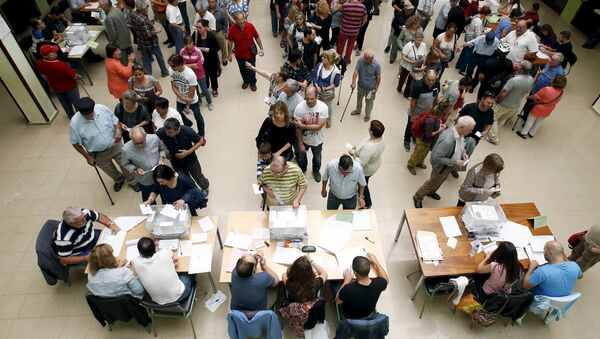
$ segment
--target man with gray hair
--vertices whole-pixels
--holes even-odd
[[[410,152],[410,147],[411,139],[415,139],[412,135],[412,122],[420,116],[424,112],[429,112],[437,102],[437,98],[440,92],[440,84],[435,70],[428,70],[422,80],[414,81],[411,87],[410,104],[408,112],[407,123],[404,135],[404,148],[406,152]]]
[[[83,208],[69,207],[63,211],[62,220],[58,225],[56,230],[54,242],[57,250],[60,262],[64,265],[68,265],[87,264],[89,260],[89,254],[97,242],[101,231],[93,229],[93,222],[99,222],[109,229],[114,235],[122,230],[109,218],[105,214]]]
[[[554,53],[550,58],[548,62],[541,71],[539,71],[534,87],[531,90],[531,95],[535,94],[544,87],[551,85],[552,81],[556,75],[560,75],[564,76],[564,70],[561,65],[564,60],[564,56],[560,53]]]
[[[156,31],[148,16],[148,0],[135,0],[135,11],[131,12],[130,19],[131,28],[137,39],[137,44],[142,54],[143,65],[146,73],[152,75],[152,64],[153,56],[155,57],[160,68],[162,78],[170,75],[165,64],[164,58],[160,48]]]
[[[371,113],[376,94],[381,80],[381,67],[378,61],[374,60],[374,53],[372,49],[367,49],[364,53],[363,57],[358,60],[352,77],[351,89],[355,89],[357,85],[357,78],[358,80],[357,101],[356,108],[351,113],[351,115],[360,115],[362,108],[362,101],[365,97],[366,104],[364,121],[367,122],[370,120]]]
[[[279,96],[276,101],[281,101],[285,103],[288,109],[288,113],[293,116],[295,109],[298,105],[298,104],[304,100],[298,92],[299,88],[299,84],[296,80],[288,79],[285,83]]]
[[[442,132],[432,151],[430,158],[432,169],[430,177],[417,191],[413,197],[414,204],[415,208],[423,208],[422,202],[425,196],[428,196],[435,200],[440,200],[441,198],[436,192],[452,171],[464,167],[469,158],[465,148],[466,147],[465,136],[471,133],[476,124],[474,119],[470,116],[461,116],[454,126]]]
[[[106,14],[106,18],[104,21],[104,25],[108,42],[117,45],[122,52],[120,61],[123,65],[128,66],[128,57],[133,51],[129,28],[127,24],[127,20],[123,12],[117,8],[113,8],[111,0],[99,0],[100,7]]]
[[[504,125],[515,117],[520,107],[523,99],[532,87],[534,80],[530,73],[532,66],[529,61],[522,61],[519,66],[517,73],[513,78],[509,79],[500,92],[496,97],[496,104],[494,108],[494,122],[491,129],[484,139],[493,144],[497,144],[499,140],[499,127]]]
[[[154,182],[152,170],[158,165],[162,163],[166,156],[166,150],[164,146],[157,135],[153,134],[147,134],[145,130],[141,127],[136,126],[130,129],[130,140],[123,146],[121,163],[126,170],[133,174],[140,188],[143,202],[147,200],[154,187]]]
[[[307,187],[305,176],[297,165],[291,162],[287,162],[283,156],[274,156],[269,166],[265,168],[258,180],[258,184],[261,186],[267,197],[266,202],[268,207],[275,205],[292,205],[295,209],[299,206]]]

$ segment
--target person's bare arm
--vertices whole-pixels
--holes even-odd
[[[299,123],[299,127],[305,130],[316,131],[317,131],[321,130],[326,123],[327,119],[323,119],[319,118],[317,124],[315,124],[305,125],[300,122],[297,120],[296,122],[297,126]]]
[[[522,281],[521,288],[529,290],[536,286],[532,284],[529,279],[534,270],[538,267],[538,265],[537,261],[533,260],[531,261],[530,262],[529,267]]]
[[[343,277],[344,275],[344,280],[342,285],[338,291],[335,297],[335,300],[336,304],[340,304],[344,301],[340,299],[339,295],[341,290],[353,280],[353,276],[354,274],[352,269],[351,268],[347,268],[344,272]]]
[[[505,90],[502,90],[496,97],[495,99],[496,103],[500,103],[508,94],[509,93]]]
[[[79,153],[85,158],[89,165],[94,166],[95,166],[96,162],[95,158],[89,153],[87,151],[82,145],[78,144],[74,144],[72,145],[75,149],[78,153]]]
[[[478,265],[476,269],[476,272],[481,274],[484,273],[490,273],[491,271],[491,263],[489,263],[490,254],[486,253],[485,252],[485,257]]]
[[[415,99],[411,99],[410,106],[410,118],[413,122],[415,118],[416,120],[416,101]]]
[[[320,276],[323,280],[323,282],[326,282],[328,276],[326,271],[311,258],[310,261],[312,267],[317,273],[319,278]]]
[[[261,255],[259,262],[261,267],[264,272],[266,272],[273,277],[274,280],[273,287],[277,286],[279,282],[279,278],[275,272],[268,266],[264,257],[262,256]]]
[[[352,77],[351,88],[354,89],[356,88],[357,79],[358,75],[358,71],[356,69],[353,73]]]
[[[59,261],[64,265],[69,265],[86,264],[89,260],[89,254],[85,256],[73,256],[59,257]]]
[[[389,284],[389,277],[379,262],[377,258],[374,254],[369,253],[367,256],[371,264],[374,268],[375,272],[377,276],[382,278],[388,282]]]
[[[296,197],[293,201],[292,205],[294,208],[298,208],[306,191],[307,187],[305,187],[307,186],[299,188]]]

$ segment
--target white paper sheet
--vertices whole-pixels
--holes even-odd
[[[119,217],[114,220],[114,221],[121,229],[123,231],[127,232],[142,222],[146,220],[146,217],[142,216],[122,216],[124,217]]]
[[[345,148],[349,151],[352,150],[353,147],[351,143],[347,142],[345,147],[347,147]]]
[[[137,243],[134,245],[127,245],[126,259],[129,261],[131,261],[138,257],[139,256],[139,252],[137,248]]]
[[[160,214],[167,216],[167,217],[175,219],[178,215],[180,212],[180,210],[176,210],[174,206],[171,204],[167,204],[161,209]]]
[[[291,265],[295,260],[303,255],[301,251],[295,248],[291,248],[277,247],[273,256],[272,262],[284,265]]]
[[[356,256],[361,256],[366,257],[367,253],[363,247],[352,247],[343,250],[336,254],[336,258],[338,262],[338,266],[340,273],[344,274],[343,273],[347,268],[351,268],[352,262]]]
[[[227,237],[226,242],[225,240],[224,246],[233,247],[242,249],[246,250],[249,250],[253,239],[250,235],[243,234],[239,233],[230,232]]]
[[[518,256],[518,260],[523,260],[528,259],[528,257],[527,255],[524,247],[518,247],[516,248]]]
[[[333,254],[338,253],[344,248],[351,235],[353,231],[353,227],[351,223],[344,222],[340,222],[335,220],[335,216],[333,216],[327,220],[325,228],[322,233],[317,246]]]
[[[144,215],[150,215],[154,213],[150,205],[141,204],[139,205],[140,207],[141,213]]]
[[[214,225],[211,220],[208,216],[198,220],[198,222],[203,232],[208,232],[216,227]]]
[[[511,221],[507,221],[503,226],[500,233],[503,240],[510,242],[516,247],[525,247],[529,243],[529,239],[533,236],[529,228],[529,227]]]
[[[239,258],[243,256],[243,255],[247,253],[247,251],[237,248],[232,248],[228,264],[225,271],[229,273],[232,272]]]
[[[192,245],[192,241],[190,240],[180,240],[179,245],[179,255],[182,256],[189,256],[191,255]]]
[[[448,238],[456,237],[460,237],[462,234],[456,219],[454,216],[448,216],[446,217],[439,217],[439,220],[441,224],[445,234]]]
[[[479,219],[490,220],[499,220],[496,210],[494,206],[484,205],[477,205],[475,204],[471,206],[471,208],[475,215],[475,218]]]
[[[179,239],[161,239],[163,240],[159,240],[159,244],[158,245],[160,249],[165,249],[173,251],[174,250],[179,250]]]
[[[140,238],[136,238],[138,239],[127,240],[126,242],[126,246],[133,246],[131,245],[137,246],[137,244]]]
[[[555,240],[553,236],[532,236],[529,240],[530,246],[531,244],[531,249],[536,252],[542,252],[542,254],[544,250],[544,246],[547,242]]]
[[[358,231],[371,230],[370,218],[369,217],[368,211],[364,210],[360,210],[362,211],[353,211],[353,224],[354,230]]]
[[[497,244],[494,242],[487,244],[482,246],[483,251],[487,254],[490,254],[498,248]]]
[[[192,234],[190,239],[192,243],[198,243],[207,242],[207,233],[198,233],[196,234]]]
[[[77,45],[79,46],[74,46],[72,47],[70,53],[69,51],[69,56],[78,56],[83,55],[84,49],[85,49],[85,45]]]
[[[253,228],[252,233],[252,238],[255,240],[266,240],[270,239],[270,232],[268,228]]]
[[[259,195],[261,195],[263,192],[262,188],[257,184],[252,184],[252,187],[254,194]]]
[[[453,249],[455,249],[457,245],[457,239],[453,237],[449,237],[446,245],[449,247]]]
[[[118,257],[125,239],[127,232],[123,231],[119,231],[117,234],[113,235],[109,229],[106,229],[102,234],[99,239],[97,243],[100,244],[108,244],[112,247],[114,257]]]
[[[209,272],[211,271],[212,257],[212,246],[209,244],[196,244],[191,246],[190,262],[189,267],[188,273],[193,274]]]
[[[218,308],[221,305],[227,300],[227,298],[225,294],[219,290],[219,291],[211,296],[205,303],[205,307],[210,311],[214,313]]]
[[[531,245],[525,246],[525,250],[530,261],[533,260],[537,261],[539,265],[543,265],[543,264],[547,263],[543,252],[536,252],[532,249]]]

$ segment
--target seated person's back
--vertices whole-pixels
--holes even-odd
[[[87,287],[90,292],[96,296],[103,297],[114,297],[122,295],[130,295],[136,298],[141,299],[144,293],[144,289],[140,281],[129,268],[119,264],[114,256],[112,247],[108,244],[100,244],[95,246],[90,255],[89,266],[89,271]]]
[[[261,252],[260,251],[254,256],[247,254],[243,255],[238,261],[231,277],[231,302],[230,307],[232,310],[249,311],[254,311],[265,310],[271,305],[268,305],[268,288],[277,285],[279,280],[272,270],[266,264]],[[264,272],[255,272],[255,268],[259,263]]]

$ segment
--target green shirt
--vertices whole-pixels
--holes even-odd
[[[262,186],[266,186],[272,190],[275,196],[275,200],[267,195],[267,206],[278,205],[291,205],[299,189],[307,187],[307,183],[304,175],[298,166],[291,162],[287,162],[287,167],[282,175],[283,176],[275,177],[271,171],[270,166],[266,168],[258,179],[258,184]]]

